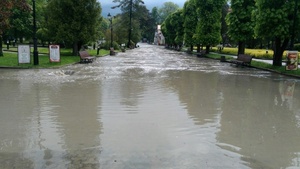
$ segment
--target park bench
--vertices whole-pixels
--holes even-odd
[[[201,50],[200,53],[196,53],[197,57],[200,57],[205,56],[206,52],[206,50]]]
[[[235,64],[238,65],[246,66],[250,66],[252,60],[252,56],[245,54],[240,54],[236,57],[238,58],[234,60],[231,60],[230,62]]]
[[[80,63],[92,63],[95,58],[94,56],[90,56],[88,52],[89,51],[84,51],[86,50],[82,51],[79,52],[80,56]]]

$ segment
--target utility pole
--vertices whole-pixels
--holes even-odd
[[[131,39],[132,25],[132,0],[130,0],[130,4],[128,5],[130,5],[130,9],[129,14],[130,12],[129,21],[129,29],[128,42],[127,47],[130,48],[131,44]]]
[[[36,11],[35,0],[32,0],[33,4],[33,40],[34,46],[33,55],[34,61],[34,65],[39,65],[38,51],[37,47],[37,43],[36,30],[37,32],[36,23]]]

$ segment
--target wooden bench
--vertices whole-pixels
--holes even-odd
[[[201,57],[206,55],[206,50],[201,50],[200,53],[196,53],[197,57]]]
[[[244,54],[239,54],[237,57],[237,59],[229,61],[232,63],[237,64],[235,65],[240,65],[245,66],[243,65],[247,66],[250,66],[252,60],[252,56]]]
[[[90,56],[88,52],[86,51],[81,51],[79,52],[80,56],[80,63],[92,63],[94,61],[95,57],[94,56]]]

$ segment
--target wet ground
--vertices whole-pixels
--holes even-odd
[[[300,168],[300,80],[250,68],[238,68],[226,63],[167,50],[162,47],[140,44],[140,48],[116,55],[99,58],[92,64],[79,64],[57,69],[23,70],[0,70],[0,169],[7,169],[66,169],[175,169],[277,169],[281,168],[291,169]]]

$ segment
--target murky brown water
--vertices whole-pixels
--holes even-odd
[[[248,68],[237,68],[227,63],[191,56],[171,51],[159,47],[142,44],[140,48],[113,56],[102,57],[92,64],[74,65],[59,69],[39,70],[0,70],[0,169],[40,169],[44,168],[55,169],[99,169],[197,169],[201,168],[218,169],[275,169],[284,168],[291,169],[300,168],[300,80]]]

